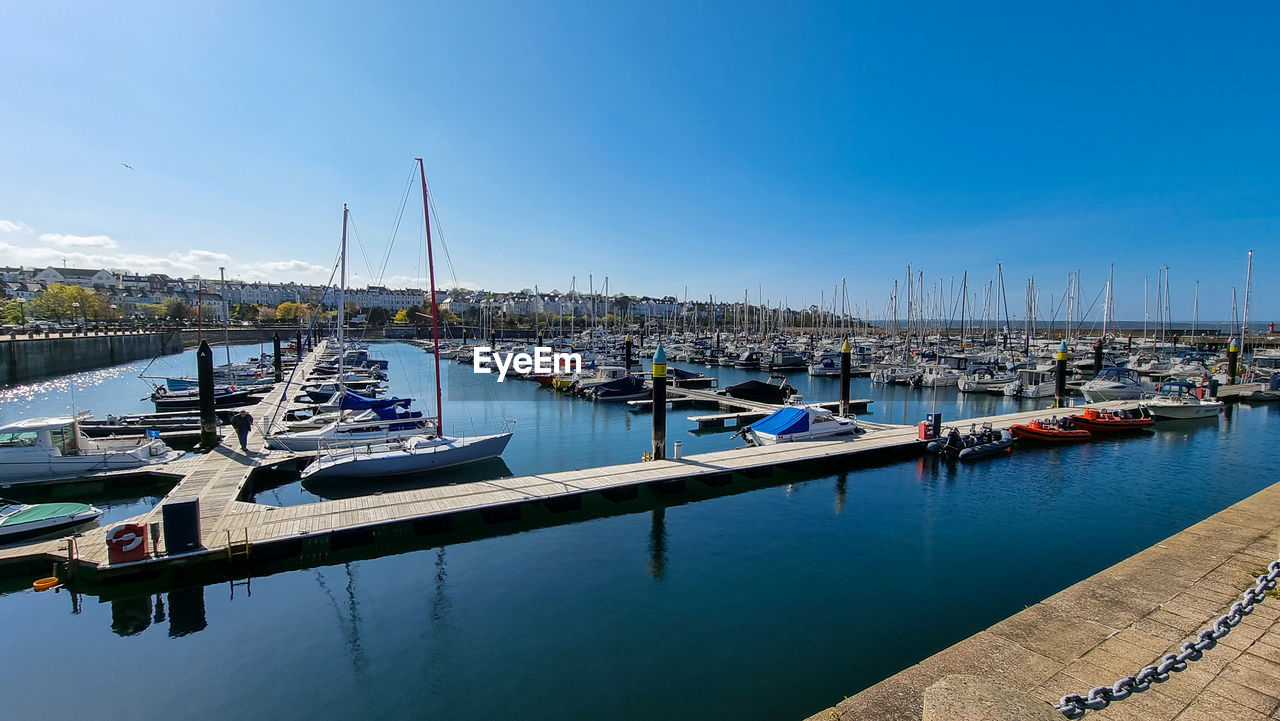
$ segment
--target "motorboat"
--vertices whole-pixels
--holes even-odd
[[[1081,390],[1087,402],[1092,403],[1121,400],[1128,400],[1140,398],[1144,390],[1138,371],[1132,369],[1115,367],[1104,367],[1096,377],[1086,382],[1081,386]]]
[[[1225,403],[1215,398],[1200,398],[1197,392],[1198,388],[1195,384],[1183,381],[1170,381],[1158,385],[1156,393],[1144,396],[1142,404],[1156,419],[1177,420],[1215,417],[1223,410]]]
[[[737,359],[732,362],[733,368],[751,370],[760,368],[763,357],[763,354],[759,351],[753,350],[749,350],[743,352]]]
[[[821,377],[839,377],[841,373],[841,354],[838,352],[828,352],[822,354],[819,358],[808,364],[808,372],[810,376]]]
[[[1051,368],[1024,368],[1018,370],[1018,379],[1006,385],[1003,392],[1005,396],[1033,399],[1051,397],[1055,395],[1056,381],[1056,371]]]
[[[1025,424],[1014,424],[1009,429],[1015,439],[1045,443],[1070,443],[1091,440],[1092,434],[1087,430],[1074,428],[1067,417],[1044,420],[1033,420]]]
[[[973,461],[1007,452],[1011,449],[1014,439],[1012,433],[1008,430],[995,431],[990,423],[985,423],[979,428],[971,426],[969,432],[963,433],[953,427],[943,433],[941,437],[930,442],[926,447],[926,451],[937,454],[948,460],[956,460]]]
[[[48,503],[31,505],[0,499],[0,543],[8,543],[23,539],[52,534],[57,531],[71,528],[94,520],[101,516],[102,511],[92,505],[77,503]]]
[[[1141,408],[1135,411],[1120,410],[1113,412],[1100,411],[1094,408],[1086,408],[1083,413],[1070,415],[1072,426],[1076,428],[1087,430],[1094,434],[1121,433],[1149,429],[1154,425],[1154,421],[1150,414]]]
[[[606,401],[623,401],[647,398],[651,397],[652,391],[643,378],[638,376],[626,376],[609,382],[593,386],[590,391],[590,395],[597,400]]]
[[[852,435],[864,432],[858,425],[856,418],[838,416],[824,409],[810,406],[788,406],[780,409],[745,427],[741,433],[753,445],[772,445],[777,443],[810,440]]]
[[[25,419],[0,426],[0,487],[53,477],[69,477],[102,471],[134,469],[171,461],[183,454],[172,450],[159,438],[133,438],[129,439],[89,438],[78,426],[79,416],[57,416]]]
[[[321,479],[404,475],[415,474],[485,460],[501,456],[512,435],[511,431],[496,434],[468,437],[442,437],[418,435],[377,444],[365,444],[323,452],[299,474],[303,481]]]
[[[1005,386],[1017,380],[1017,374],[1010,372],[997,372],[992,366],[971,366],[965,375],[957,380],[956,385],[961,392],[973,393],[982,392],[998,394],[1003,393]]]
[[[761,360],[759,366],[761,370],[771,372],[784,372],[801,371],[806,369],[806,360],[803,354],[790,350],[776,350]]]
[[[725,389],[725,394],[733,398],[773,404],[783,404],[797,391],[780,376],[772,376],[770,380],[778,380],[778,383],[766,382],[754,379],[730,386]]]
[[[162,385],[153,391],[151,398],[157,412],[185,410],[198,410],[200,405],[199,389],[180,391],[170,391]],[[213,396],[215,408],[229,408],[255,404],[259,401],[259,393],[266,389],[260,387],[242,388],[235,386],[215,386]]]

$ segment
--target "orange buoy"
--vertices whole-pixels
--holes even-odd
[[[57,586],[60,582],[57,577],[44,577],[33,582],[34,591],[41,592]]]

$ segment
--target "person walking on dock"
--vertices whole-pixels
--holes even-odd
[[[248,435],[253,423],[253,419],[245,410],[241,410],[232,419],[231,424],[237,434],[242,451],[248,452],[247,445]]]

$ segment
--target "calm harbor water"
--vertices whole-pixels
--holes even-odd
[[[418,718],[631,719],[727,718],[796,721],[1215,512],[1277,480],[1265,454],[1253,452],[1280,442],[1280,407],[1237,405],[1219,420],[1162,425],[1154,434],[1056,449],[1025,450],[981,464],[952,466],[927,460],[896,463],[826,476],[783,473],[754,490],[683,504],[681,495],[635,502],[628,512],[368,560],[254,578],[250,587],[222,584],[116,602],[14,589],[0,597],[9,653],[0,658],[0,685],[14,718],[134,715],[204,719],[347,718],[353,714]],[[648,444],[649,417],[620,406],[564,397],[525,382],[493,383],[450,361],[445,423],[455,432],[488,431],[507,417],[519,421],[502,466],[484,472],[520,474],[637,460]],[[0,391],[0,421],[89,407],[100,413],[148,409],[138,363]],[[875,398],[869,420],[910,424],[935,407],[948,419],[1036,407],[1027,401],[880,386],[858,379],[852,395]],[[375,346],[391,359],[392,391],[428,403],[431,357],[404,343]],[[695,435],[683,409],[669,419],[669,440],[683,440],[686,454],[733,447],[732,432]],[[305,503],[334,489],[312,490],[286,478],[279,487],[257,491],[258,503]],[[109,519],[131,516],[156,503],[164,488],[110,500]],[[836,398],[837,381],[794,374],[790,381],[814,401]],[[191,353],[157,360],[152,372],[190,374],[195,362]],[[762,374],[698,368],[719,374],[725,384]],[[257,354],[251,346],[232,349],[233,358]],[[71,683],[78,703],[61,703]]]

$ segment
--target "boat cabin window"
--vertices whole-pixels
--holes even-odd
[[[16,447],[35,446],[38,434],[32,430],[31,432],[9,433],[0,433],[0,447]]]
[[[0,500],[0,518],[3,518],[13,514],[21,510],[21,504]]]
[[[50,430],[50,437],[52,446],[57,449],[64,456],[75,455],[78,449],[75,438],[75,432],[72,426],[68,425]]]

